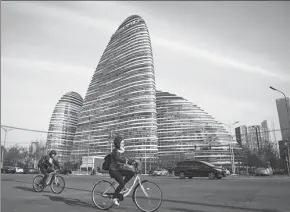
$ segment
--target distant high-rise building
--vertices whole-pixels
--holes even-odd
[[[290,104],[289,97],[285,98],[276,99],[276,104],[279,118],[280,126],[282,137],[282,138],[284,141],[287,137],[290,141],[290,125],[289,121],[290,117]],[[288,112],[287,110],[288,107]]]
[[[31,142],[30,151],[31,154],[35,154],[37,151],[39,147],[39,142]]]
[[[241,146],[245,146],[248,145],[248,138],[247,140],[248,136],[247,127],[244,125],[241,126],[236,128],[235,129],[236,139],[237,143]]]
[[[271,124],[268,120],[264,120],[261,124],[261,145],[264,145],[272,143],[272,140],[270,132],[271,132]]]
[[[254,126],[249,126],[247,131],[248,133],[248,146],[250,150],[255,151],[256,151],[260,149],[261,139],[261,127],[258,125],[252,125]]]
[[[60,162],[68,161],[72,150],[74,138],[78,121],[78,115],[83,103],[83,99],[78,93],[74,92],[69,92],[64,95],[59,101],[56,105],[51,118],[49,126],[49,132],[47,138],[47,151],[53,150],[57,150],[57,157]]]

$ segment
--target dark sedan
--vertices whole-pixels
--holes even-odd
[[[67,175],[72,174],[72,170],[65,168],[63,169],[61,169],[59,173],[65,175]]]
[[[11,166],[8,166],[1,168],[1,173],[11,173],[15,174],[16,172],[16,168]]]
[[[220,179],[224,176],[225,176],[224,170],[216,167],[213,165],[207,162],[203,161],[183,161],[178,163],[174,170],[174,172],[175,176],[179,176],[182,180],[183,179],[187,177],[190,179],[193,177],[207,177],[212,180],[215,179]]]

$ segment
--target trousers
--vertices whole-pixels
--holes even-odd
[[[129,170],[122,170],[110,169],[109,172],[110,176],[116,180],[119,184],[119,185],[116,189],[113,198],[117,198],[118,195],[124,187],[127,182],[134,176],[134,172]],[[124,177],[126,178],[123,178]]]

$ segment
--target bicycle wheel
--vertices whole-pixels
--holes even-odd
[[[106,180],[101,180],[95,184],[93,188],[91,193],[92,197],[92,200],[96,207],[102,210],[106,210],[110,209],[113,205],[113,203],[112,199],[115,192],[115,188],[112,183]]]
[[[59,194],[64,190],[65,186],[65,181],[62,176],[57,175],[55,176],[54,176],[52,180],[50,185],[51,187],[51,189],[54,193]]]
[[[145,212],[151,212],[155,211],[161,206],[163,199],[163,195],[161,190],[158,185],[152,182],[145,180],[141,182],[141,186],[139,183],[134,189],[132,198],[134,202],[139,209]]]
[[[43,176],[41,175],[36,175],[33,180],[33,190],[36,192],[41,192],[44,188],[43,184],[41,183],[43,179]]]

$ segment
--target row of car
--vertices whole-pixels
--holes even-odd
[[[1,173],[6,174],[10,173],[15,174],[19,173],[20,174],[37,174],[41,172],[37,169],[31,168],[24,168],[23,170],[23,168],[8,166],[4,166],[6,167],[1,168]],[[67,175],[72,173],[72,171],[68,169],[64,168],[65,169],[61,169],[60,174],[62,174]]]
[[[178,176],[182,179],[188,178],[190,179],[194,177],[207,177],[210,179],[220,179],[229,175],[230,175],[230,171],[225,168],[221,166],[216,166],[210,163],[204,161],[188,160],[186,161],[182,161],[177,163],[174,169],[174,176]],[[285,172],[282,170],[273,170],[270,166],[266,168],[256,168],[252,174],[252,175],[261,176],[270,176],[274,174],[282,174]],[[151,172],[151,175],[156,176],[166,176],[170,174],[168,170],[164,169],[156,169],[155,171]]]
[[[207,177],[210,179],[220,179],[223,177],[225,177],[230,174],[229,170],[226,169],[222,167],[215,166],[207,162],[203,161],[191,161],[190,160],[186,161],[178,162],[175,167],[172,171],[169,171],[165,169],[157,169],[151,172],[150,175],[155,176],[165,176],[170,175],[173,171],[175,176],[179,176],[182,179],[186,178],[199,177]]]
[[[36,169],[30,168],[23,168],[25,169],[18,167],[6,166],[2,168],[1,169],[1,173],[7,174],[10,173],[14,174],[18,173],[31,174],[36,174],[40,172]]]

